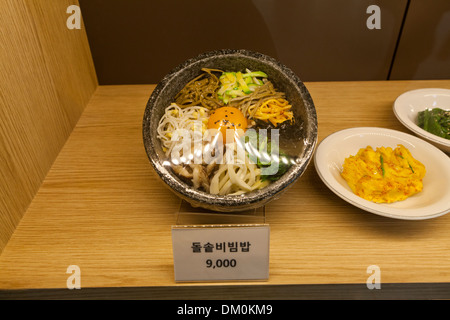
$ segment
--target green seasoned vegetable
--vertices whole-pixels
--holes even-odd
[[[261,181],[275,181],[281,178],[289,169],[292,165],[292,158],[279,148],[277,145],[270,142],[267,137],[261,138],[261,136],[257,134],[257,139],[259,142],[259,147],[252,144],[253,145],[252,149],[259,150],[258,156],[250,149],[248,154],[251,157],[257,158],[256,165],[260,168],[268,168],[275,164],[274,168],[278,168],[274,174],[261,174]],[[274,157],[273,154],[277,154],[278,150],[278,156]],[[243,137],[243,142],[246,142],[245,137]]]
[[[252,93],[256,88],[264,84],[264,83],[260,78],[267,78],[268,76],[264,72],[258,71],[252,72],[247,69],[245,73],[239,72],[223,72],[219,79],[220,83],[220,87],[217,93],[219,99],[226,104],[228,104],[232,98],[233,99],[237,97],[242,97]]]
[[[244,78],[249,77],[260,77],[267,78],[267,74],[263,73],[265,72],[260,71],[257,71],[253,72],[248,72],[244,74],[243,75]]]
[[[450,139],[450,111],[439,108],[434,108],[432,109],[427,109],[423,111],[418,113],[418,126],[427,131],[435,135],[446,139]]]
[[[241,72],[237,72],[236,74],[236,78],[239,85],[242,90],[245,94],[248,94],[252,92],[249,88],[248,85],[248,84],[244,79]]]
[[[288,171],[291,166],[290,159],[290,157],[283,152],[284,151],[279,150],[278,163],[278,170],[276,174],[270,175],[261,175],[261,180],[263,181],[267,180],[271,181],[275,181],[279,179]],[[266,166],[258,161],[258,165],[259,167],[263,167]],[[271,164],[270,162],[267,166],[268,166],[272,165]],[[270,143],[268,147],[269,149],[270,147]]]

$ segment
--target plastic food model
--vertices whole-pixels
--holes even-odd
[[[380,147],[375,150],[370,146],[360,149],[355,156],[351,156],[345,159],[343,166],[342,176],[346,181],[353,192],[364,199],[378,203],[390,203],[407,199],[409,197],[422,191],[423,187],[422,180],[426,172],[424,165],[413,157],[407,148],[402,145],[398,145],[396,149]]]
[[[278,91],[264,72],[247,70],[226,72],[218,69],[202,69],[202,74],[188,82],[165,110],[164,114],[160,119],[157,131],[159,139],[167,158],[165,162],[179,178],[185,181],[195,189],[218,195],[240,194],[263,188],[281,177],[295,161],[280,147],[284,135],[295,122],[291,104],[286,100],[283,92]],[[280,130],[285,133],[275,136],[271,133]],[[268,134],[261,135],[261,129]]]

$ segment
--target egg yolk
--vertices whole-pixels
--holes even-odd
[[[247,127],[247,120],[244,115],[239,109],[232,107],[222,107],[213,111],[209,118],[208,123],[208,129],[216,129],[221,132],[224,143],[234,141],[236,134],[239,136],[243,135]],[[227,142],[227,130],[232,130],[231,132],[229,131],[229,135],[232,133],[233,138],[229,137]],[[232,139],[232,141],[229,140]]]

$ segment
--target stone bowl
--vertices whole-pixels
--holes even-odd
[[[204,53],[181,64],[164,77],[153,91],[148,101],[143,118],[143,140],[146,152],[152,166],[165,185],[177,195],[195,207],[199,207],[213,211],[228,212],[251,210],[265,205],[271,201],[276,199],[299,179],[306,169],[312,158],[317,142],[318,129],[316,111],[311,97],[306,87],[294,72],[273,58],[263,54],[246,50],[234,50],[227,49]],[[156,133],[159,121],[165,110],[174,100],[175,95],[191,80],[202,73],[201,68],[220,69],[226,71],[241,71],[247,68],[254,71],[259,70],[265,72],[278,90],[285,92],[287,100],[291,103],[301,135],[298,139],[299,148],[295,155],[295,162],[290,168],[280,179],[261,189],[240,195],[214,195],[200,190],[196,190],[173,174],[167,166],[163,165],[163,161],[167,160]]]

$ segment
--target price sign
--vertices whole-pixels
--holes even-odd
[[[269,240],[270,230],[268,225],[259,225],[207,227],[203,226],[195,227],[172,227],[172,234],[175,280],[180,281],[239,280],[267,280],[269,273]]]

